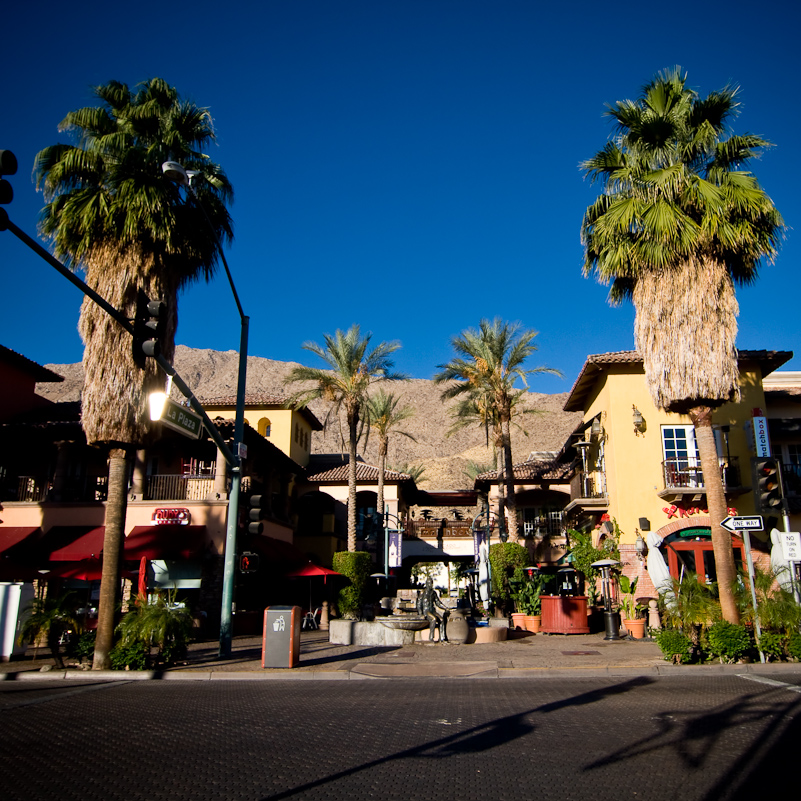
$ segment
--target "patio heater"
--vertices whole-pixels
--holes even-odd
[[[582,462],[582,490],[584,499],[592,496],[591,487],[591,480],[588,473],[588,462],[587,453],[592,444],[591,442],[584,440],[574,442],[574,447],[580,450]]]
[[[611,568],[621,563],[611,559],[603,559],[592,563],[591,567],[600,569],[602,577],[602,594],[604,605],[605,640],[620,640],[620,613],[612,610],[613,594],[613,582],[611,574]]]

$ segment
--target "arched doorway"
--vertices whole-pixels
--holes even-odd
[[[696,573],[704,583],[717,582],[717,573],[709,525],[690,524],[672,531],[664,536],[660,548],[672,577],[678,579],[688,572]],[[739,572],[742,568],[744,557],[743,539],[733,534],[731,538],[736,570]]]

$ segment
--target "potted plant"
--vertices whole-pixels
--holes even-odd
[[[540,612],[541,610],[541,594],[543,582],[543,577],[539,575],[535,575],[528,579],[524,580],[517,596],[517,602],[521,610],[525,616],[525,625],[526,629],[534,633],[539,632],[541,620]]]
[[[624,624],[627,631],[632,638],[636,639],[640,639],[644,638],[645,632],[645,619],[638,616],[643,606],[637,603],[634,595],[638,581],[637,577],[632,580],[622,574],[619,581],[621,591],[623,594],[621,601],[621,610]]]

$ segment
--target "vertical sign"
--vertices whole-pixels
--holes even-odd
[[[476,528],[473,533],[474,554],[475,562],[478,563],[480,556],[480,547],[482,543],[486,541],[487,535],[487,528]]]
[[[753,420],[756,455],[758,457],[768,457],[772,455],[770,449],[767,424],[767,418],[760,416],[755,416]]]
[[[796,562],[801,561],[801,535],[797,532],[779,532],[781,537],[781,542],[784,559],[788,562]]]
[[[402,566],[402,531],[392,528],[389,532],[389,561],[388,566],[391,568],[397,568]]]

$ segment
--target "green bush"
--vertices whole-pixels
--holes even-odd
[[[774,661],[783,659],[785,652],[784,646],[786,638],[782,635],[774,632],[766,631],[762,631],[758,644],[759,649],[765,656],[768,661]]]
[[[787,644],[787,652],[789,656],[797,660],[801,661],[801,633],[795,632],[789,636]]]
[[[723,663],[734,663],[749,651],[752,646],[751,638],[745,626],[733,624],[722,620],[713,624],[707,631],[707,641],[710,654],[718,658]]]
[[[526,548],[516,543],[508,542],[491,544],[489,551],[489,558],[491,570],[492,595],[495,603],[508,612],[513,590],[511,582],[521,582],[525,580],[523,568],[530,564],[530,555]]]
[[[689,637],[677,629],[664,629],[653,632],[653,636],[664,655],[666,661],[676,661],[683,664],[689,662],[692,644]]]
[[[81,661],[85,659],[92,660],[95,647],[96,635],[96,631],[85,631],[76,639],[71,641],[68,648],[68,654],[71,658],[75,658]]]
[[[125,644],[121,640],[112,649],[109,655],[112,670],[142,670],[147,669],[150,649],[144,642],[136,641]]]
[[[361,615],[365,586],[371,570],[372,564],[370,554],[366,552],[345,552],[336,552],[333,557],[333,569],[350,579],[351,584],[339,591],[337,601],[338,611],[343,618],[359,619]]]
[[[156,646],[158,650],[157,660],[167,665],[185,656],[187,643],[191,634],[193,622],[189,610],[176,604],[174,593],[166,596],[158,595],[152,603],[140,603],[125,614],[117,628],[117,632],[121,635],[121,646],[125,648],[141,643],[147,658],[150,653],[151,646]]]

